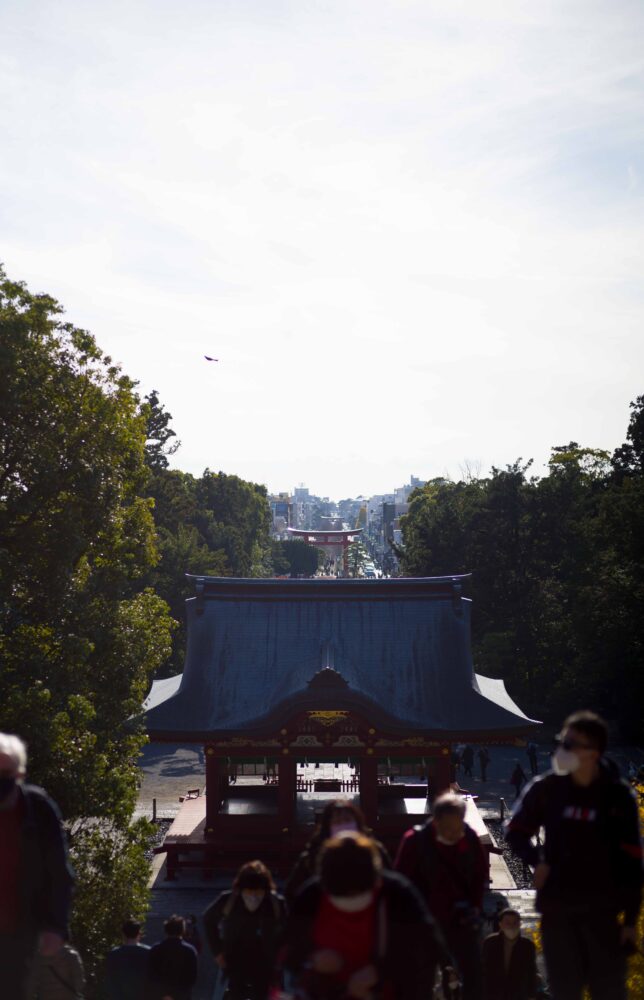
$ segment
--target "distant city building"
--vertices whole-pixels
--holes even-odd
[[[289,493],[280,493],[269,497],[269,502],[272,518],[272,536],[278,539],[287,538],[288,528],[292,526],[292,520],[293,504]]]
[[[403,546],[401,519],[408,511],[410,497],[413,491],[424,486],[426,481],[412,475],[409,482],[396,488],[390,493],[374,495],[370,497],[345,498],[335,503],[327,497],[323,498],[313,495],[303,483],[294,488],[292,495],[281,493],[270,497],[274,538],[287,538],[289,528],[310,531],[363,529],[362,542],[364,549],[379,571],[389,575],[396,575],[399,570],[399,562],[395,551]]]

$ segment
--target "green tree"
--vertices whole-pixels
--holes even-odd
[[[275,573],[279,575],[288,574],[293,577],[302,576],[314,576],[317,571],[323,552],[303,540],[295,540],[273,541],[271,555]]]
[[[146,461],[150,469],[157,471],[168,467],[167,457],[174,455],[181,445],[179,440],[174,441],[170,440],[176,437],[175,431],[169,426],[172,416],[160,403],[157,390],[154,390],[146,396],[143,411],[146,418],[146,442],[145,447]]]
[[[2,272],[0,276],[0,363],[3,385],[0,401],[0,635],[0,726],[24,737],[30,749],[30,779],[45,786],[59,804],[70,827],[72,859],[79,872],[93,870],[88,844],[97,852],[114,841],[113,829],[118,831],[125,853],[122,870],[127,871],[130,844],[132,866],[126,881],[95,871],[102,906],[87,910],[90,920],[76,925],[78,943],[85,955],[92,983],[100,957],[91,947],[128,898],[136,909],[147,875],[130,821],[137,792],[137,759],[145,737],[141,727],[127,721],[138,712],[151,675],[169,654],[172,623],[165,602],[145,586],[146,575],[158,559],[150,501],[144,497],[147,474],[145,459],[146,423],[132,382],[100,351],[90,334],[61,320],[62,308],[49,296],[31,294],[23,284],[9,281]],[[80,878],[75,903],[81,906],[87,887]]]

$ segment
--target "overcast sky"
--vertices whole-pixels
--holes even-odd
[[[173,464],[199,475],[207,465],[285,490],[303,481],[313,492],[334,497],[385,492],[415,476],[456,475],[466,460],[483,469],[533,457],[541,475],[551,446],[570,441],[611,449],[624,440],[629,401],[644,392],[644,4],[639,0],[360,0],[109,0],[0,0],[0,255],[10,276],[59,298],[72,322],[87,328],[145,392],[157,388],[183,444]]]

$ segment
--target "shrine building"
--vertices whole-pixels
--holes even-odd
[[[306,801],[325,791],[357,800],[376,835],[394,850],[404,830],[421,820],[428,796],[450,787],[451,745],[459,742],[521,745],[536,726],[509,697],[503,682],[475,674],[471,658],[470,600],[462,596],[463,575],[435,578],[292,580],[193,577],[196,593],[187,603],[188,637],[184,674],[155,682],[144,707],[150,741],[201,744],[205,751],[205,794],[183,805],[193,818],[167,839],[168,877],[196,851],[204,853],[207,868],[234,867],[238,860],[258,857],[284,867],[312,834],[312,817]],[[337,769],[338,778],[311,780],[316,767],[329,764]]]

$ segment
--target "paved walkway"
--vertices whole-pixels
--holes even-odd
[[[157,799],[158,816],[174,817],[179,809],[179,799],[187,790],[204,784],[205,767],[202,748],[168,744],[146,746],[142,758],[142,783],[139,797],[138,814],[152,816],[152,799]],[[198,873],[179,873],[176,882],[164,882],[164,856],[156,856],[151,878],[150,911],[146,923],[146,941],[151,944],[162,937],[163,920],[173,913],[194,914],[200,919],[203,912],[220,891],[229,888],[229,879],[216,879],[204,884]],[[525,750],[511,747],[489,747],[491,759],[486,782],[481,781],[479,768],[475,765],[473,778],[465,777],[460,771],[458,779],[461,786],[479,797],[478,805],[484,817],[499,819],[502,798],[510,809],[515,797],[509,778],[518,759],[529,778],[530,770]],[[525,929],[529,930],[537,926],[538,918],[534,908],[535,891],[511,889],[491,892],[486,897],[485,908],[491,915],[498,903],[513,906],[521,912]],[[206,945],[201,955],[199,980],[192,1000],[220,1000],[217,970]],[[610,752],[625,774],[629,759],[639,765],[644,763],[644,750],[620,747]],[[548,770],[552,746],[543,744],[539,749],[539,771]],[[310,766],[311,777],[337,777],[332,764],[326,764],[317,769]]]

